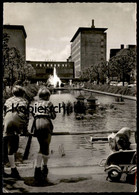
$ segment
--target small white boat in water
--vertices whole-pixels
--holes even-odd
[[[104,141],[108,141],[108,138],[106,137],[94,137],[90,136],[90,140],[88,140],[92,143],[95,141],[100,141],[98,140]]]

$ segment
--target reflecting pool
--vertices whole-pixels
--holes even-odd
[[[75,113],[73,111],[70,115],[65,114],[64,116],[62,107],[59,112],[57,108],[57,118],[53,121],[54,127],[54,132],[72,132],[93,131],[117,131],[121,128],[125,126],[129,126],[132,130],[136,130],[136,101],[124,99],[124,104],[114,104],[112,103],[115,103],[115,97],[93,93],[93,96],[98,99],[97,100],[100,105],[102,105],[107,108],[104,112],[100,110],[90,118],[91,117],[85,117],[85,118],[81,120],[77,120],[75,117]],[[70,92],[66,91],[62,90],[64,91],[58,91],[54,94],[51,95],[51,100],[55,106],[57,106],[62,105],[62,101],[63,102],[67,103],[68,101],[72,102],[72,103],[76,101],[76,97],[81,93],[85,98],[89,97],[91,93],[90,92],[82,91],[71,90]],[[112,104],[115,106],[112,109],[110,106]]]

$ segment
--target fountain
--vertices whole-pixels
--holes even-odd
[[[54,67],[53,71],[53,75],[50,75],[49,80],[48,78],[48,83],[49,83],[54,86],[55,89],[57,86],[60,87],[62,82],[61,81],[59,77],[57,76],[56,72],[56,68]]]

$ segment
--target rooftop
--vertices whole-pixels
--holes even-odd
[[[73,42],[74,40],[80,32],[87,31],[95,31],[93,32],[98,31],[104,32],[108,29],[106,28],[99,28],[85,27],[82,27],[78,28],[78,29],[74,35],[70,42]]]
[[[23,25],[3,25],[3,29],[13,29],[22,30],[25,37],[26,39],[27,35],[25,29]]]

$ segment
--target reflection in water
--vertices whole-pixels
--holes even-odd
[[[57,114],[57,118],[53,121],[54,125],[54,131],[62,132],[66,131],[67,132],[74,132],[91,131],[95,130],[96,131],[117,131],[121,128],[125,126],[127,126],[134,130],[136,129],[136,102],[134,101],[129,100],[125,100],[125,104],[122,105],[118,104],[114,105],[115,109],[111,109],[109,108],[103,112],[99,111],[98,115],[95,115],[91,118],[86,118],[82,120],[77,120],[75,119],[75,115],[76,114],[72,113],[68,116],[67,115],[63,115],[63,111],[61,108],[61,112]],[[80,94],[80,91],[72,90],[69,94],[69,92],[62,91],[60,95],[58,91],[56,94],[52,94],[51,99],[51,100],[55,106],[61,104],[62,106],[62,102],[63,102],[67,103],[68,101],[72,102],[72,103],[76,101],[76,97]],[[97,94],[93,94],[98,100],[99,103],[104,105],[104,104],[108,105],[112,104],[115,100],[115,97]],[[90,96],[90,92],[82,91],[82,96],[83,94],[86,99]]]

